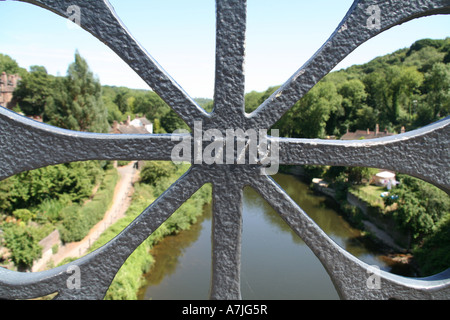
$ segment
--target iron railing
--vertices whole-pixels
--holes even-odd
[[[433,299],[450,297],[450,270],[428,278],[406,278],[382,271],[377,275],[381,285],[375,289],[367,285],[372,268],[335,244],[267,174],[261,174],[261,163],[204,163],[193,162],[189,171],[180,178],[114,239],[99,249],[73,262],[47,271],[32,273],[20,273],[0,268],[0,297],[6,299],[27,299],[57,293],[56,299],[102,299],[114,277],[129,255],[179,207],[205,183],[213,184],[213,269],[210,293],[211,299],[240,299],[241,230],[242,224],[242,195],[244,186],[250,186],[257,190],[303,240],[320,260],[333,282],[342,299]],[[108,46],[118,55],[194,130],[194,122],[202,122],[202,132],[212,129],[224,134],[227,129],[267,130],[322,78],[350,53],[366,41],[392,27],[413,19],[429,15],[450,13],[450,0],[420,0],[402,1],[380,0],[356,0],[336,30],[315,55],[253,113],[247,115],[244,110],[244,48],[246,25],[246,0],[217,0],[216,51],[216,71],[214,109],[212,113],[207,113],[195,103],[138,43],[125,28],[107,0],[18,0],[39,6],[67,18],[73,18],[74,7],[82,12],[81,26]],[[177,143],[173,137],[184,138],[192,134],[142,135],[111,135],[68,131],[38,123],[1,108],[0,113],[0,180],[21,172],[67,162],[91,160],[171,160],[171,152]],[[449,118],[421,129],[391,137],[364,141],[336,141],[267,137],[269,145],[277,146],[279,153],[279,164],[302,165],[364,166],[388,169],[418,177],[439,187],[448,193],[450,189],[449,172]],[[79,274],[81,281],[73,286],[72,278]]]

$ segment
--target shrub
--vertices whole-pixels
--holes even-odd
[[[62,222],[59,228],[61,239],[64,242],[80,241],[85,237],[93,226],[101,220],[111,204],[114,193],[114,189],[117,183],[118,175],[116,170],[110,170],[105,176],[99,189],[91,201],[88,202],[83,205],[74,204],[63,209],[61,213],[61,218]]]
[[[152,161],[146,163],[142,169],[140,175],[141,177],[140,182],[152,185],[159,179],[168,177],[175,172],[176,168],[172,162],[166,161]]]
[[[450,213],[442,222],[438,224],[433,233],[425,238],[422,245],[416,248],[413,252],[416,260],[420,268],[421,276],[430,276],[443,271],[450,267]]]
[[[30,210],[26,209],[18,209],[13,212],[13,216],[17,219],[23,221],[23,222],[27,222],[32,219],[34,215],[33,214]]]
[[[23,223],[17,224],[10,223],[3,225],[5,246],[11,251],[11,258],[15,265],[19,267],[19,269],[26,269],[32,266],[34,260],[39,258],[42,253],[42,247],[38,244],[38,240],[34,228],[26,226]]]

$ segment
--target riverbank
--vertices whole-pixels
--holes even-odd
[[[392,268],[391,272],[400,275],[411,277],[416,276],[421,273],[412,253],[408,251],[408,236],[399,231],[395,226],[395,222],[390,218],[380,212],[380,208],[373,206],[362,199],[357,194],[347,191],[345,199],[340,199],[336,196],[337,192],[325,180],[316,178],[311,181],[310,189],[315,192],[325,195],[329,198],[328,204],[332,206],[354,227],[360,229],[364,235],[361,240],[369,247],[379,252],[382,259]],[[306,181],[305,176],[298,176],[301,179]]]
[[[211,201],[211,189],[210,185],[206,185],[201,188],[186,202],[132,253],[117,274],[108,291],[105,296],[105,300],[137,300],[138,291],[143,283],[143,275],[151,269],[154,263],[154,258],[151,254],[151,250],[153,246],[166,237],[187,229],[196,222],[198,217],[203,213],[203,206]],[[135,191],[133,195],[131,204],[126,212],[124,217],[108,228],[92,246],[90,252],[104,245],[119,233],[127,226],[165,190],[187,170],[188,166],[179,166],[170,176],[159,178],[156,184],[152,185],[138,182],[134,184]]]
[[[249,187],[243,191],[243,220],[241,262],[241,292],[244,300],[267,300],[340,299],[329,276],[318,259],[303,240],[292,230],[275,210],[253,188]],[[208,207],[205,211],[205,218],[193,227],[174,236],[165,238],[152,249],[155,259],[155,264],[147,275],[145,285],[140,292],[139,299],[151,300],[208,299],[211,275],[211,221]],[[311,191],[308,185],[293,175],[279,174],[272,178],[308,215],[335,243],[368,265],[378,265],[383,271],[391,272],[391,267],[385,263],[386,259],[380,257],[380,253],[368,246],[360,231],[352,227],[339,211],[331,208],[331,202],[326,196]]]
[[[112,199],[111,203],[108,203],[108,208],[105,213],[102,220],[97,223],[82,240],[63,244],[61,241],[59,232],[57,229],[39,243],[43,246],[43,255],[39,260],[35,262],[32,268],[32,272],[41,271],[66,262],[67,261],[76,259],[86,254],[92,245],[100,236],[103,231],[108,227],[123,217],[131,201],[131,197],[133,193],[133,185],[138,177],[138,171],[133,168],[133,163],[113,169],[118,171],[113,175],[119,175],[118,179],[113,179],[112,181],[118,180],[114,187]],[[95,192],[89,201],[95,200]],[[112,186],[106,186],[109,188]]]
[[[155,263],[155,259],[151,253],[152,248],[163,239],[171,235],[176,234],[179,230],[188,229],[195,223],[198,215],[202,214],[201,208],[211,200],[210,187],[207,185],[198,192],[167,221],[159,228],[142,244],[135,251],[125,263],[116,276],[111,286],[106,295],[105,299],[112,300],[137,300],[138,293],[143,284],[143,275],[147,272],[151,270]],[[140,183],[135,183],[135,192],[132,199],[132,202],[124,217],[104,232],[96,243],[92,246],[91,250],[94,250],[107,242],[126,227],[132,221],[150,204],[156,199],[158,195],[169,187],[177,178],[183,174],[186,168],[178,168],[176,173],[164,178],[159,179],[155,185]],[[363,242],[369,246],[376,247],[380,253],[384,253],[383,258],[388,264],[392,264],[394,268],[407,262],[409,263],[409,257],[404,254],[401,256],[387,246],[377,243],[375,239],[366,233],[366,236],[356,239],[356,241]],[[329,205],[337,208],[338,203],[331,204],[331,199]]]

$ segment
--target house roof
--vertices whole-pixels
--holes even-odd
[[[376,176],[380,178],[388,179],[395,178],[395,173],[387,171],[383,171],[376,174]]]
[[[116,126],[118,127],[112,128],[112,133],[121,134],[146,134],[150,133],[144,128],[146,127],[137,127],[130,125],[129,125],[120,124]]]
[[[391,136],[395,134],[393,133],[388,133],[387,129],[383,131],[379,131],[379,127],[377,124],[376,127],[375,131],[370,131],[369,129],[365,130],[357,130],[354,132],[348,132],[339,139],[344,140],[351,140],[370,139],[380,138],[382,137]]]
[[[150,132],[146,130],[146,125],[148,125],[152,123],[145,118],[146,117],[138,118],[137,118],[132,121],[131,122],[130,117],[128,117],[127,121],[124,123],[120,123],[120,124],[116,121],[115,120],[111,128],[110,132],[116,134],[149,134]]]

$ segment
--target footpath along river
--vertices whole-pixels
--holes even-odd
[[[264,300],[339,299],[338,295],[329,277],[320,262],[302,240],[292,231],[272,208],[253,189],[249,188],[244,190],[241,284],[242,298],[250,300]],[[151,251],[157,261],[146,277],[146,284],[141,289],[138,296],[141,300],[151,299],[156,300],[199,300],[208,299],[211,273],[211,206],[205,206],[202,218],[188,230],[166,238]],[[369,249],[360,240],[361,232],[353,228],[334,210],[325,205],[326,198],[310,191],[307,185],[292,175],[279,174],[273,177],[316,223],[339,245],[358,258],[370,265],[376,265],[387,271],[391,271],[391,267],[387,265],[379,254]]]

